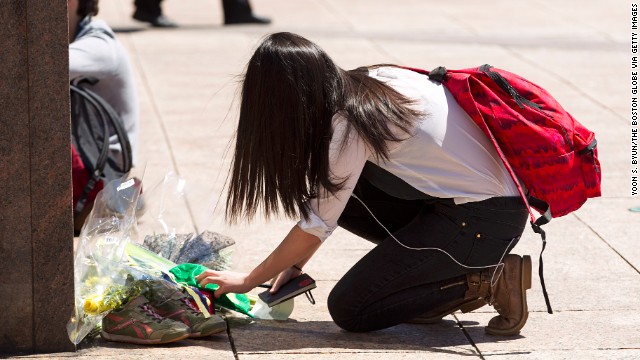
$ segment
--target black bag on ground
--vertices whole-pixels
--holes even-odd
[[[73,156],[79,156],[83,169],[79,169],[78,161],[74,158],[73,175],[74,205],[74,218],[84,211],[86,206],[95,200],[97,185],[102,181],[109,181],[123,176],[129,172],[132,166],[132,152],[128,136],[122,121],[112,106],[101,97],[86,86],[97,84],[97,79],[85,78],[78,78],[70,82],[72,146],[76,150]],[[120,151],[111,151],[119,145]],[[112,141],[117,138],[117,143]],[[102,183],[97,187],[102,188]]]

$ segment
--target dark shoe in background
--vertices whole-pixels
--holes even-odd
[[[250,4],[247,0],[222,0],[224,19],[224,25],[241,24],[270,24],[271,20],[267,18],[259,16],[253,14]]]
[[[142,22],[146,22],[155,27],[164,28],[174,28],[178,26],[177,24],[166,17],[162,14],[162,10],[160,4],[162,0],[136,0],[134,3],[136,9],[133,15],[134,19]]]
[[[174,28],[178,27],[178,24],[169,19],[162,15],[155,17],[149,17],[144,14],[141,15],[136,13],[135,12],[133,18],[140,21],[144,22],[148,22],[150,24],[154,27],[165,28]]]

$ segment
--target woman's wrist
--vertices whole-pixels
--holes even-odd
[[[248,274],[247,275],[244,280],[244,285],[253,289],[254,288],[263,283],[263,282],[258,279],[254,273],[255,269],[254,270]]]
[[[301,272],[303,272],[302,268],[300,267],[296,264],[292,265],[291,267]]]

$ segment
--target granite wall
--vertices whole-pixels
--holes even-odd
[[[70,351],[73,347],[66,334],[65,326],[71,314],[73,303],[73,243],[71,190],[68,70],[68,38],[66,1],[18,0],[1,0],[0,6],[0,353]]]

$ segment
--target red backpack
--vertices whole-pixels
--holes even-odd
[[[546,90],[515,74],[486,65],[477,68],[458,70],[446,70],[443,66],[430,71],[412,68],[407,69],[428,75],[431,80],[442,83],[451,93],[463,109],[490,139],[517,186],[523,200],[529,208],[533,230],[541,235],[543,242],[542,252],[546,244],[546,236],[540,226],[549,222],[552,217],[560,217],[580,208],[588,198],[601,196],[601,171],[597,155],[595,134],[574,119]],[[539,271],[546,303],[550,314],[551,310],[543,280],[541,251]],[[543,215],[536,220],[531,208],[535,209]],[[529,194],[521,188],[522,183]]]

